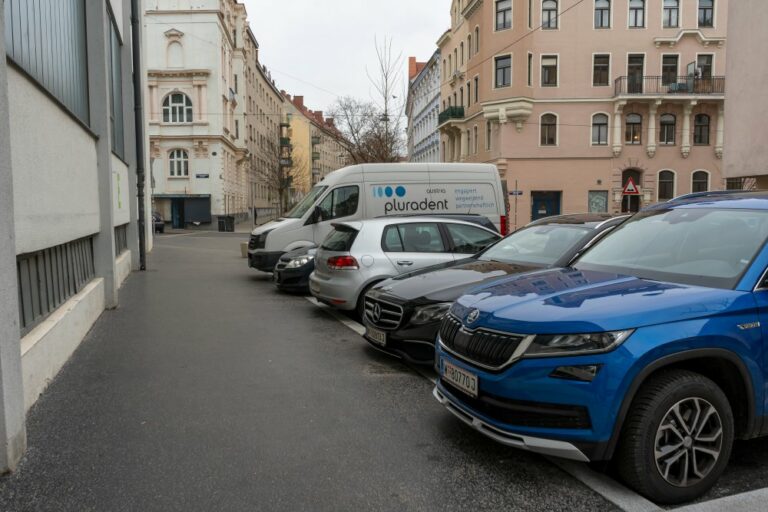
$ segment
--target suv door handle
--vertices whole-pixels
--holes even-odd
[[[413,261],[409,261],[399,260],[401,261],[397,261],[397,264],[401,266],[409,266],[413,265]]]

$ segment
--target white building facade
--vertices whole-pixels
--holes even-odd
[[[234,0],[146,0],[144,42],[147,72],[147,112],[149,121],[150,161],[154,207],[166,221],[176,228],[215,226],[218,218],[229,215],[240,221],[248,217],[252,187],[248,179],[249,158],[246,137],[246,45],[251,43],[248,37],[245,7]]]
[[[410,63],[416,64],[416,68],[411,67],[411,72],[416,71],[416,75],[410,78],[407,107],[408,127],[408,153],[410,162],[440,162],[440,137],[438,129],[438,117],[440,109],[440,96],[441,78],[439,62],[441,57],[438,49],[426,63]]]
[[[125,277],[139,265],[139,244],[135,128],[134,123],[131,13],[129,0],[5,0],[0,6],[0,53],[6,57],[0,60],[0,260],[0,473],[14,468],[25,448],[25,414],[77,347],[104,309],[118,307],[118,290]]]

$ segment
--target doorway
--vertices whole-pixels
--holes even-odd
[[[623,213],[635,213],[639,211],[642,206],[641,197],[639,193],[638,194],[630,195],[622,194],[621,211]],[[631,178],[639,192],[641,191],[642,175],[641,171],[634,169],[625,169],[622,174],[622,191],[626,189],[630,179]]]
[[[540,191],[542,192],[533,191],[531,195],[532,208],[531,219],[534,220],[555,215],[559,215],[561,212],[561,200],[562,192],[558,191]]]
[[[630,54],[628,57],[627,75],[628,93],[635,94],[642,93],[643,91],[644,55],[642,54]]]
[[[179,198],[171,199],[171,207],[172,227],[175,229],[185,229],[184,199]]]

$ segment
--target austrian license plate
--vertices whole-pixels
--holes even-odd
[[[386,332],[371,327],[367,327],[366,336],[372,341],[377,344],[382,346],[386,346],[386,336],[387,336]]]
[[[478,397],[478,380],[477,376],[450,363],[444,360],[442,362],[442,378],[464,392],[473,397]]]

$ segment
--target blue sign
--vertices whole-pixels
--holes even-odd
[[[523,191],[519,190],[512,190],[514,191],[509,191],[509,195],[512,196],[521,196],[523,195]]]
[[[196,177],[198,179],[207,179],[209,178],[209,174],[196,174],[195,178]]]

